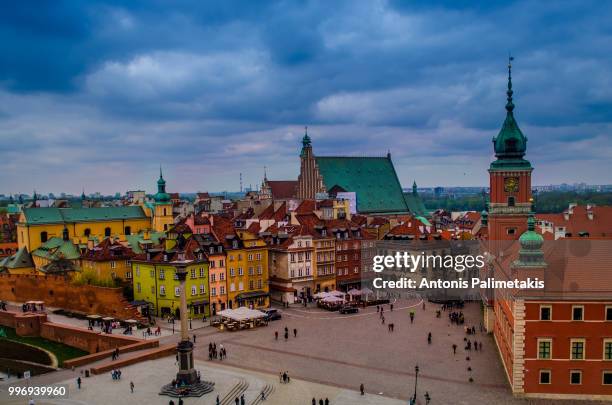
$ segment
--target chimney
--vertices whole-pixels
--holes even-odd
[[[594,214],[592,210],[588,210],[587,212],[587,216],[589,220],[593,220],[594,216]]]
[[[566,221],[568,221],[570,216],[570,213],[567,211],[566,210],[563,214],[565,222]]]

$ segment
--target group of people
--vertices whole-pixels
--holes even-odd
[[[454,323],[458,325],[463,325],[465,321],[463,312],[459,311],[460,312],[455,312],[455,311],[449,313],[449,318],[452,324],[453,323]]]
[[[111,373],[111,376],[113,380],[120,380],[121,378],[121,370],[117,369],[113,369]]]
[[[285,325],[284,332],[284,337],[285,341],[287,341],[289,337],[289,328],[286,326]],[[295,328],[294,327],[293,332],[294,338],[297,338],[297,329]],[[279,334],[278,331],[275,331],[275,340],[279,340],[278,339]]]
[[[118,347],[116,348],[115,349],[112,354],[112,359],[113,361],[119,358],[119,349]]]
[[[482,342],[478,342],[475,340],[474,339],[473,346],[475,351],[482,351]],[[472,347],[472,343],[470,339],[464,338],[464,340],[466,343],[465,350],[471,351]]]
[[[282,383],[288,383],[290,382],[290,378],[288,370],[283,372],[281,371],[279,374],[279,382]]]
[[[318,401],[318,405],[329,405],[330,403],[329,399],[327,398],[324,399],[326,400],[320,399]],[[317,401],[313,396],[312,401],[312,405],[317,405]]]
[[[227,353],[225,347],[221,344],[220,344],[218,349],[216,343],[210,341],[209,346],[209,360],[218,359],[222,361],[223,359],[227,357]],[[194,342],[195,340],[195,334],[194,336]]]

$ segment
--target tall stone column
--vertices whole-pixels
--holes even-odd
[[[181,340],[177,346],[179,365],[179,370],[177,374],[177,379],[181,384],[192,385],[198,381],[197,372],[194,367],[193,354],[193,343],[190,341],[188,331],[188,315],[186,293],[186,281],[187,273],[186,268],[190,261],[184,260],[184,257],[180,257],[178,261],[174,262],[177,276],[180,282],[180,288],[181,292],[180,299],[180,313],[181,335]]]

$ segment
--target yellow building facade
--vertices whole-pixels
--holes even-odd
[[[108,237],[117,237],[121,240],[126,240],[126,236],[146,230],[151,228],[151,220],[140,206],[128,206],[124,207],[76,208],[24,208],[17,225],[18,248],[27,248],[31,253],[53,237],[70,239],[75,245],[86,245],[90,239],[101,240]]]
[[[254,308],[267,308],[270,304],[268,262],[268,249],[264,240],[245,231],[239,231],[235,237],[226,243],[227,267],[227,304],[229,308],[235,308],[243,306]]]
[[[171,263],[176,253],[170,252],[158,252],[147,259],[139,257],[131,261],[134,290],[134,300],[139,301],[144,301],[150,304],[152,315],[162,317],[173,316],[178,318],[180,314],[180,283],[176,274],[176,267]],[[186,295],[190,318],[196,319],[210,316],[209,306],[208,261],[196,259],[186,267],[187,272],[186,285]]]

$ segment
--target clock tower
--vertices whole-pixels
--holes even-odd
[[[531,210],[532,201],[531,194],[531,173],[533,169],[529,161],[524,159],[526,149],[527,139],[521,131],[514,117],[514,110],[511,74],[511,63],[514,58],[510,58],[508,66],[508,84],[506,110],[506,118],[498,135],[493,138],[494,151],[496,159],[490,165],[489,171],[490,177],[490,199],[488,217],[488,237],[490,241],[509,240],[515,240],[527,230],[527,220]]]

